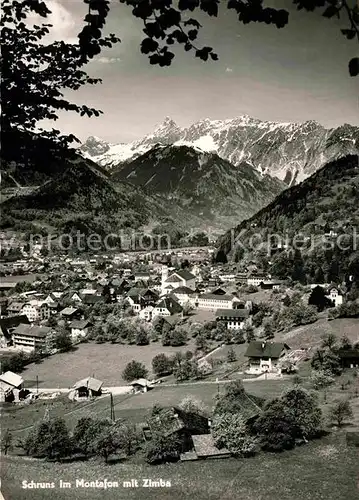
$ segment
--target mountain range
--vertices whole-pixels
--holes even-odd
[[[44,225],[48,230],[81,227],[89,231],[107,233],[124,228],[178,228],[180,232],[214,229],[217,234],[237,225],[268,205],[279,195],[278,200],[285,199],[288,185],[300,188],[299,180],[311,181],[310,175],[320,169],[329,158],[333,161],[359,149],[359,128],[348,125],[329,130],[314,122],[299,124],[276,124],[243,116],[232,120],[216,121],[204,120],[184,129],[168,119],[151,134],[134,143],[114,146],[93,138],[88,140],[79,151],[53,156],[52,149],[40,140],[35,160],[31,166],[15,165],[3,165],[2,228],[16,227],[33,231],[33,225]],[[292,191],[291,198],[298,192]]]
[[[315,121],[309,121],[302,123],[280,123],[264,121],[244,115],[236,118],[224,120],[214,120],[204,119],[187,127],[181,128],[169,117],[151,133],[142,138],[130,143],[111,144],[96,137],[89,137],[79,150],[82,154],[110,171],[117,170],[126,163],[135,159],[158,145],[166,146],[170,145],[191,147],[202,152],[212,152],[236,166],[246,163],[252,165],[259,173],[278,178],[289,186],[301,182],[327,163],[349,154],[356,154],[359,150],[359,128],[348,124],[335,128],[327,129]]]
[[[242,162],[236,166],[214,153],[208,153],[186,146],[157,146],[132,161],[118,167],[114,169],[111,178],[121,182],[128,182],[143,189],[147,194],[160,196],[168,207],[169,212],[174,206],[187,212],[190,217],[197,216],[210,224],[222,227],[229,227],[231,221],[242,219],[253,215],[254,207],[262,207],[268,204],[285,186],[282,182],[267,175],[261,175],[250,165]]]
[[[77,154],[55,157],[44,153],[44,161],[38,158],[32,168],[13,166],[4,168],[3,178],[4,184],[2,209],[3,217],[1,225],[4,229],[14,227],[32,230],[34,225],[46,227],[49,232],[71,231],[78,229],[86,233],[94,232],[100,234],[115,232],[125,228],[135,230],[146,228],[151,231],[158,226],[165,230],[174,226],[180,232],[198,232],[211,228],[216,230],[218,234],[240,220],[253,215],[256,209],[264,206],[283,190],[283,183],[268,176],[263,176],[244,162],[236,167],[212,153],[205,153],[186,146],[157,146],[138,158],[114,170],[112,174],[89,159]]]

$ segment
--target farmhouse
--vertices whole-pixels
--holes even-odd
[[[69,321],[75,319],[79,319],[81,315],[81,313],[79,309],[72,307],[67,307],[60,311],[60,315],[62,316]]]
[[[345,368],[359,368],[359,348],[352,348],[350,349],[341,349],[338,351],[338,355],[341,361],[342,366]]]
[[[13,402],[19,401],[23,387],[24,379],[23,381],[22,377],[10,371],[8,371],[0,375],[0,402]]]
[[[104,297],[102,295],[86,294],[84,295],[82,295],[82,302],[86,305],[94,305],[100,303],[104,303],[105,301]]]
[[[223,321],[227,324],[227,329],[232,330],[236,330],[241,329],[252,324],[252,319],[249,309],[217,309],[215,315],[217,321]]]
[[[154,306],[150,305],[139,311],[139,318],[148,322],[152,320],[153,314]]]
[[[327,292],[327,298],[333,302],[335,307],[336,307],[340,306],[343,302],[343,296],[340,292],[339,288],[334,286],[332,287],[330,287]]]
[[[152,415],[147,422],[148,425],[143,430],[146,439],[151,439],[151,436],[159,431],[166,436],[176,436],[179,440],[181,444],[181,452],[183,453],[192,450],[193,446],[192,435],[207,434],[209,433],[209,423],[207,418],[195,413],[186,412],[176,407],[161,408],[158,413]]]
[[[95,397],[101,395],[103,382],[92,377],[88,377],[81,380],[76,383],[73,387],[75,391],[75,397],[80,398],[84,398]]]
[[[280,287],[285,285],[287,281],[283,280],[277,280],[271,279],[273,280],[265,280],[260,283],[261,288],[265,290],[276,290],[280,289]]]
[[[12,338],[13,346],[22,350],[29,352],[33,351],[36,347],[41,348],[45,346],[46,340],[51,331],[52,331],[50,327],[30,325],[23,324],[19,324],[12,332]]]
[[[126,301],[130,304],[132,309],[135,313],[139,313],[143,309],[149,306],[154,306],[158,299],[158,295],[153,291],[147,288],[143,289],[144,288],[133,287],[135,288],[130,289],[127,294]]]
[[[73,320],[69,325],[71,332],[71,336],[73,340],[77,339],[81,337],[86,337],[88,333],[89,329],[92,325],[91,321],[85,320]]]
[[[177,314],[182,312],[182,308],[180,304],[175,300],[171,297],[165,297],[165,298],[161,300],[155,306],[152,312],[152,316],[153,318],[157,316],[170,316],[174,314]]]
[[[115,278],[110,282],[111,292],[114,294],[119,297],[126,291],[130,290],[130,282],[127,280],[123,278],[119,279],[120,278]]]
[[[55,303],[60,299],[63,294],[63,292],[58,292],[54,291],[56,292],[52,292],[42,301],[50,304]]]
[[[245,355],[248,359],[248,368],[246,373],[259,374],[269,372],[281,372],[278,366],[278,362],[290,349],[288,345],[284,343],[276,342],[254,341],[249,343]]]
[[[79,292],[73,292],[68,295],[69,299],[73,302],[82,302],[82,300],[81,296]]]
[[[23,307],[24,303],[24,302],[17,301],[13,301],[8,305],[7,310],[8,316],[14,316],[19,315]]]
[[[146,392],[153,387],[150,381],[146,380],[148,379],[140,378],[142,379],[135,380],[130,383],[130,386],[132,386],[133,392],[138,393],[144,393]]]

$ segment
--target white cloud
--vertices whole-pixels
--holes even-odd
[[[112,64],[116,62],[120,62],[121,60],[121,58],[117,57],[105,57],[103,56],[96,59],[94,60],[97,62],[103,64]]]
[[[77,36],[80,30],[78,20],[75,19],[74,15],[57,0],[47,0],[46,5],[51,12],[51,14],[44,18],[34,14],[29,14],[27,20],[31,25],[35,24],[40,25],[44,23],[53,25],[51,26],[49,34],[44,38],[44,42],[51,42],[59,40],[69,43],[77,43],[78,39]]]
[[[226,71],[224,72],[231,73],[233,72],[233,68],[228,67],[224,70]]]

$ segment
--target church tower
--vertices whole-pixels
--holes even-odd
[[[162,269],[161,286],[161,293],[163,294],[165,293],[165,289],[166,283],[165,283],[168,277],[169,272],[168,270],[168,266],[163,266]]]

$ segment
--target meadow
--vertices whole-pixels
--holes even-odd
[[[32,426],[37,424],[45,415],[47,411],[50,417],[63,417],[70,429],[74,428],[79,418],[86,416],[92,416],[98,418],[105,418],[110,417],[110,396],[106,395],[92,401],[78,402],[70,401],[65,393],[56,399],[38,400],[29,405],[19,406],[4,404],[1,413],[1,428],[11,430],[17,439],[26,435]],[[144,394],[114,395],[113,400],[116,419],[121,418],[138,424],[144,421],[155,403],[164,406],[177,406],[186,396],[191,396],[201,401],[209,412],[213,408],[215,396],[225,391],[225,383],[204,382],[161,385]],[[283,379],[243,383],[249,394],[269,399],[278,396],[291,384],[290,380]]]
[[[110,465],[106,465],[99,460],[93,460],[63,464],[12,456],[2,458],[2,492],[6,500],[45,500],[55,498],[61,500],[84,500],[88,498],[92,500],[163,500],[180,498],[184,500],[264,500],[278,499],[283,500],[356,500],[358,496],[358,450],[345,445],[344,432],[332,434],[291,451],[275,454],[261,453],[252,458],[244,459],[210,460],[153,466],[138,463],[138,459]],[[100,489],[76,488],[76,479],[82,479],[86,481],[103,480],[118,481],[120,487],[106,490]],[[143,478],[171,480],[171,488],[141,488]],[[22,489],[22,480],[41,482],[55,482],[55,489]],[[123,481],[138,479],[139,488],[123,488]],[[72,483],[72,489],[62,489],[58,487],[60,479]]]
[[[45,359],[41,363],[28,365],[22,374],[27,387],[34,387],[38,376],[40,388],[70,388],[79,380],[91,376],[103,381],[104,386],[120,386],[127,385],[122,376],[123,370],[130,361],[135,360],[143,363],[150,372],[153,357],[160,353],[171,355],[180,351],[194,350],[194,346],[190,339],[187,345],[179,347],[165,347],[158,343],[152,343],[147,346],[127,345],[106,343],[102,344],[90,343],[79,344],[73,352],[60,353]]]
[[[280,339],[285,342],[293,349],[297,349],[302,347],[309,348],[318,347],[324,335],[333,334],[339,339],[345,335],[352,343],[359,342],[359,318],[342,318],[329,321],[325,318],[321,318],[314,323],[294,328],[287,333],[278,335],[277,339]]]

